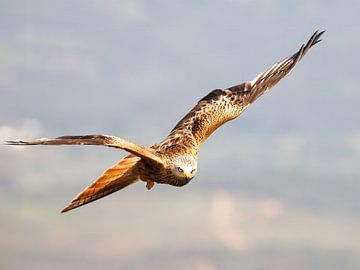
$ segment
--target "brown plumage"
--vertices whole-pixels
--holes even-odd
[[[72,200],[70,205],[61,210],[61,212],[65,212],[85,204],[89,203],[102,197],[106,196],[127,186],[133,183],[137,180],[138,176],[138,168],[137,163],[142,159],[137,156],[130,154],[121,160],[116,164],[105,171],[103,174],[80,193]]]
[[[125,187],[139,180],[145,181],[148,189],[152,188],[155,183],[168,184],[176,186],[182,186],[186,184],[194,177],[197,167],[197,157],[200,145],[221,125],[237,117],[251,104],[292,70],[312,46],[319,42],[323,32],[316,31],[311,37],[307,43],[301,46],[299,50],[291,56],[284,59],[258,75],[253,80],[225,89],[218,89],[214,90],[200,100],[194,108],[182,119],[178,123],[170,133],[161,143],[150,148],[139,146],[131,142],[114,136],[102,135],[66,136],[50,139],[45,138],[31,141],[7,141],[8,145],[101,145],[123,149],[131,153],[109,169],[73,199],[70,205],[63,209],[63,213],[108,195]]]

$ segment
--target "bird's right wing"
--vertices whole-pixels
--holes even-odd
[[[145,147],[140,146],[132,142],[122,139],[118,137],[106,135],[85,135],[83,136],[63,136],[55,138],[44,138],[28,141],[7,141],[6,144],[9,145],[99,145],[122,149],[127,151],[141,158],[151,162],[155,162],[161,165],[164,165],[163,160],[157,155],[153,149]]]

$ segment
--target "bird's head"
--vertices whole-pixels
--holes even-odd
[[[191,155],[185,155],[179,157],[175,159],[171,166],[171,169],[174,175],[179,178],[185,178],[189,180],[193,178],[195,176],[197,169],[197,162],[195,158]]]

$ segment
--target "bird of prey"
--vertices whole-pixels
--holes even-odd
[[[149,190],[153,187],[154,183],[181,186],[185,185],[195,176],[197,169],[197,158],[200,145],[219,127],[223,124],[238,117],[247,107],[289,73],[308,51],[312,46],[321,41],[320,37],[324,32],[315,31],[307,43],[302,45],[296,53],[278,62],[251,80],[225,89],[215,89],[198,101],[194,108],[180,120],[163,141],[148,147],[144,147],[118,137],[105,135],[65,136],[50,139],[44,138],[28,141],[8,141],[7,145],[99,145],[122,149],[130,153],[112,167],[108,169],[98,178],[75,197],[68,206],[61,210],[63,213],[106,196],[140,180],[146,182],[146,186]]]

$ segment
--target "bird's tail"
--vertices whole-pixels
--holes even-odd
[[[140,158],[134,155],[130,154],[121,160],[116,164],[108,169],[97,179],[91,184],[87,187],[74,198],[68,206],[61,210],[62,213],[66,212],[73,209],[101,198],[126,187],[127,186],[135,182],[139,179],[139,175],[138,170],[136,165],[140,160]]]

